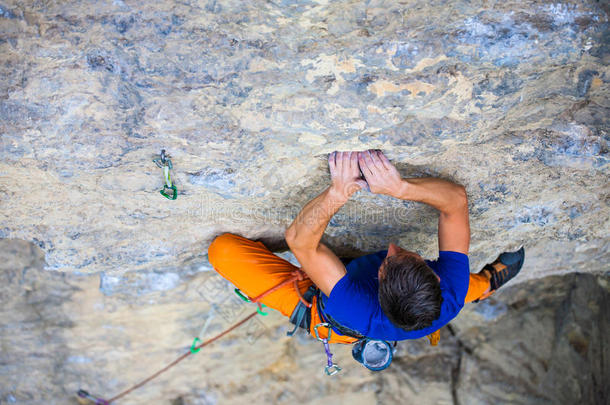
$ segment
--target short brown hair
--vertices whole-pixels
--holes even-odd
[[[407,331],[421,329],[431,326],[432,322],[439,318],[443,299],[441,293],[440,284],[433,270],[421,259],[410,256],[390,256],[385,259],[383,273],[379,280],[379,300],[382,310],[394,325]]]

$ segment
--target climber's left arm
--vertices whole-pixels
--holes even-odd
[[[347,201],[351,195],[367,184],[360,177],[356,152],[335,152],[329,155],[329,165],[332,183],[327,189],[307,204],[305,206],[285,232],[285,237],[289,247],[302,266],[302,269],[325,295],[329,296],[334,286],[346,273],[345,267],[339,258],[326,246],[320,242],[323,234],[330,220]]]

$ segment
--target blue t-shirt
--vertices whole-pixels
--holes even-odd
[[[441,307],[440,317],[434,321],[430,327],[411,331],[406,331],[396,326],[387,318],[380,305],[378,298],[378,270],[388,251],[386,250],[356,258],[346,265],[347,274],[339,280],[332,290],[329,297],[321,294],[324,305],[324,312],[342,325],[370,338],[384,340],[395,340],[416,339],[427,335],[439,329],[455,317],[464,305],[466,294],[468,289],[470,272],[468,256],[462,253],[447,251],[440,251],[438,259],[434,261],[424,260],[440,278],[440,286],[443,299]],[[341,333],[333,329],[337,333]]]

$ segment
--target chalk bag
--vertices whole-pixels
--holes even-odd
[[[379,371],[383,370],[389,366],[393,357],[393,349],[389,342],[381,340],[376,340],[365,338],[355,343],[352,349],[352,354],[354,359],[372,371]]]

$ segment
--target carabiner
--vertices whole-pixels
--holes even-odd
[[[336,374],[342,370],[342,368],[338,366],[339,365],[333,363],[331,366],[327,366],[325,367],[325,371],[328,376],[331,376]]]
[[[234,291],[244,302],[250,302],[250,299],[243,294],[239,289],[235,288]]]
[[[257,302],[257,311],[260,315],[265,316],[269,315],[268,314],[267,312],[263,312],[263,310],[262,310],[265,305]]]
[[[239,290],[240,289],[235,288],[234,291],[244,302],[250,302],[252,301]],[[256,309],[259,314],[263,316],[267,316],[268,314],[267,312],[263,312],[263,307],[267,307],[263,304],[258,302],[256,302],[257,306],[257,309]]]
[[[330,340],[332,330],[329,323],[323,322],[321,323],[319,323],[314,326],[314,331],[316,339],[324,343],[325,339],[320,338],[318,331],[318,327],[327,327],[328,329],[328,335],[326,339],[327,341]]]
[[[177,190],[176,186],[172,184],[169,188],[166,184],[163,188],[164,189],[160,190],[160,194],[167,198],[168,199],[172,200],[176,200],[177,198]],[[166,190],[172,190],[172,194],[167,193]]]
[[[196,349],[197,343],[201,343],[201,341],[197,336],[194,340],[190,349],[190,352],[194,354],[200,351],[201,349],[202,348],[197,348]]]

